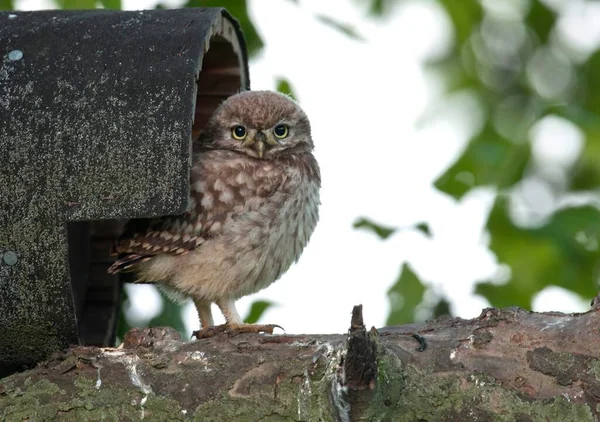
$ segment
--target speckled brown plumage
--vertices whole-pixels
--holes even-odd
[[[247,91],[229,98],[217,109],[194,148],[189,209],[184,215],[148,220],[131,220],[113,250],[119,257],[108,272],[135,271],[138,281],[162,283],[179,292],[192,297],[198,309],[203,330],[198,336],[209,335],[221,331],[272,331],[272,326],[243,326],[234,304],[236,299],[264,288],[280,277],[300,255],[315,227],[318,217],[320,178],[318,165],[312,153],[313,147],[308,119],[298,105],[288,97],[268,91]],[[226,319],[224,327],[214,327],[210,307],[211,302],[218,304]]]

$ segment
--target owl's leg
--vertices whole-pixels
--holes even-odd
[[[225,325],[229,324],[230,325],[240,325],[243,323],[241,318],[235,306],[235,301],[232,299],[221,299],[216,301],[217,306],[219,307],[224,316],[226,321]]]
[[[205,329],[214,325],[211,309],[211,302],[203,299],[194,299],[194,303],[197,309],[199,317],[201,328]]]
[[[220,299],[216,301],[226,320],[226,323],[218,326],[209,327],[209,328],[194,332],[194,334],[198,339],[210,337],[220,333],[225,332],[231,335],[235,335],[243,333],[258,333],[262,332],[272,334],[275,328],[283,328],[278,325],[272,324],[258,325],[260,324],[244,324],[235,306],[235,300],[228,298],[226,299]]]

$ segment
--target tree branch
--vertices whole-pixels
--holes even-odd
[[[358,421],[383,420],[406,421],[504,420],[509,421],[565,420],[592,421],[598,418],[597,405],[600,399],[600,361],[599,311],[593,310],[583,314],[531,313],[516,308],[484,310],[476,319],[442,318],[431,322],[367,330],[362,320],[362,307],[355,307],[348,335],[314,335],[274,336],[246,334],[230,338],[226,335],[183,343],[176,332],[168,328],[136,329],[127,334],[122,348],[74,347],[33,369],[0,380],[0,419],[5,420],[47,420],[59,417],[67,419],[164,420],[242,421],[249,420]],[[424,338],[427,346],[422,352],[414,333]]]

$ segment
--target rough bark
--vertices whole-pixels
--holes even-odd
[[[0,380],[0,420],[138,420],[267,421],[372,421],[593,421],[599,418],[600,382],[600,316],[597,309],[582,314],[532,313],[517,309],[485,309],[477,319],[444,318],[425,323],[367,330],[362,322],[361,308],[355,307],[348,335],[225,335],[183,343],[177,334],[167,328],[131,330],[121,349],[84,347],[74,347],[31,370]]]

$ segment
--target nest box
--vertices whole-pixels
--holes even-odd
[[[124,12],[97,10],[78,11],[0,12],[0,376],[32,366],[55,351],[73,344],[112,345],[117,320],[120,286],[117,277],[105,273],[112,260],[109,248],[128,219],[180,214],[187,210],[192,144],[217,106],[227,97],[249,87],[247,55],[239,25],[225,10],[218,8]]]

